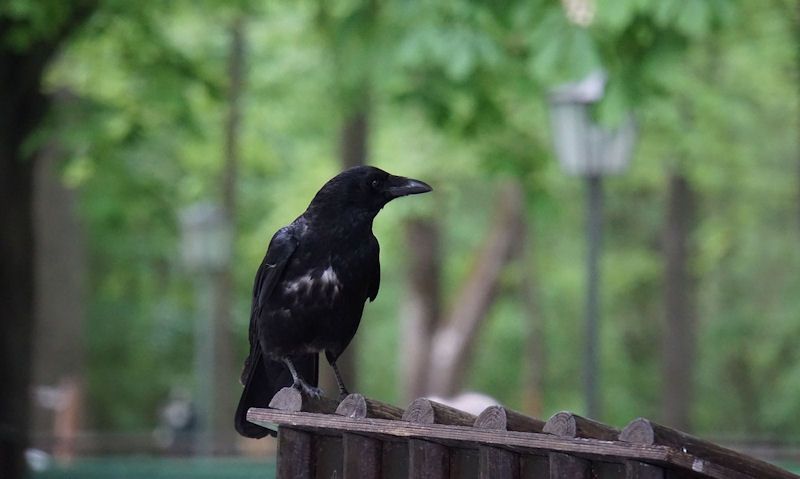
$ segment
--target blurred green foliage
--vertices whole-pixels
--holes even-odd
[[[68,89],[78,100],[59,105],[44,136],[57,134],[70,151],[63,180],[80,191],[82,215],[90,245],[90,314],[87,330],[91,425],[108,431],[151,428],[170,384],[191,385],[192,289],[179,261],[177,216],[183,205],[217,195],[221,164],[228,26],[238,15],[247,18],[247,65],[235,263],[237,267],[237,346],[244,357],[250,282],[272,232],[299,214],[320,185],[337,171],[337,136],[342,120],[368,90],[371,110],[370,162],[392,171],[429,180],[437,196],[391,206],[376,221],[384,272],[379,300],[367,307],[360,334],[361,392],[390,401],[399,399],[398,315],[404,295],[403,217],[435,213],[444,217],[445,292],[451,293],[467,269],[488,225],[494,182],[505,177],[516,177],[525,187],[532,233],[531,249],[546,346],[544,411],[581,410],[580,373],[583,278],[582,190],[580,180],[562,175],[551,152],[546,101],[548,88],[602,66],[610,75],[609,91],[595,112],[600,121],[614,125],[630,108],[636,112],[642,136],[630,171],[608,181],[603,294],[602,379],[606,421],[621,425],[636,416],[658,417],[662,276],[660,244],[668,172],[677,170],[688,176],[699,193],[701,214],[692,266],[699,278],[700,326],[695,423],[704,432],[798,437],[800,427],[800,354],[794,344],[800,333],[800,281],[798,174],[797,18],[791,1],[598,0],[595,21],[586,29],[570,23],[559,1],[469,2],[462,0],[272,2],[162,1],[139,3],[104,0],[80,36],[68,45],[48,75],[48,90]],[[469,383],[513,406],[521,405],[524,317],[515,288],[520,278],[512,266],[504,280],[504,291],[480,337]],[[58,3],[12,0],[0,8],[28,21],[31,28],[2,38],[23,43],[47,32],[48,18],[59,15]]]

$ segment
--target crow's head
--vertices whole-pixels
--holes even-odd
[[[356,166],[342,172],[327,182],[316,195],[310,206],[311,208],[329,211],[333,208],[337,208],[339,213],[364,213],[373,216],[391,200],[403,196],[428,192],[433,189],[423,181],[392,175],[380,169],[369,166]]]

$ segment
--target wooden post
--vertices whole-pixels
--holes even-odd
[[[336,414],[347,417],[354,418],[374,418],[396,420],[402,418],[404,411],[400,408],[393,405],[367,398],[360,394],[355,393],[347,396],[339,405],[336,409]]]
[[[566,411],[562,411],[553,415],[544,426],[543,431],[560,437],[577,438],[587,438],[605,440],[617,440],[619,434],[619,430],[599,422],[588,419]]]
[[[486,446],[480,446],[479,451],[479,475],[480,479],[504,478],[515,479],[520,477],[520,459],[518,454],[505,449]],[[476,428],[490,429],[506,431],[508,430],[534,432],[541,432],[544,422],[523,415],[500,406],[490,406],[479,415],[474,424]]]
[[[644,418],[639,418],[630,422],[619,435],[619,440],[639,444],[668,446],[695,456],[701,459],[695,468],[700,470],[704,468],[702,462],[706,461],[718,464],[753,477],[783,479],[798,479],[796,475],[773,465],[703,440],[682,432],[652,422]]]
[[[448,479],[450,470],[449,466],[450,456],[448,448],[441,444],[419,439],[410,439],[408,443],[409,451],[409,479]],[[475,417],[467,413],[424,398],[418,398],[411,403],[403,415],[402,420],[410,422],[425,424],[447,424],[470,425],[474,423]]]
[[[476,418],[474,415],[425,398],[418,398],[411,403],[401,418],[405,421],[426,424],[440,424],[470,426],[474,425]]]
[[[278,439],[277,470],[277,479],[310,479],[314,477],[314,462],[312,455],[312,434],[283,426],[279,428]]]
[[[338,406],[338,402],[330,398],[323,396],[316,398],[303,394],[298,390],[292,387],[286,387],[277,392],[271,400],[269,404],[270,408],[286,411],[295,412],[311,412],[316,413],[331,414],[335,412]]]
[[[490,406],[480,413],[474,424],[475,427],[480,428],[510,431],[542,433],[545,422],[538,419],[526,416],[518,412],[499,406]]]

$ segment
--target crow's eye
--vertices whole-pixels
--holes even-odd
[[[371,183],[372,188],[377,189],[380,185],[380,181],[377,179],[373,179]]]

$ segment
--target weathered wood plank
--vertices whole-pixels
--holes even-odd
[[[450,465],[450,477],[462,479],[479,479],[479,454],[477,450],[473,448],[464,448],[458,447],[449,449]]]
[[[501,406],[490,406],[483,410],[475,421],[474,426],[479,428],[526,432],[531,432],[542,433],[545,422],[538,419],[526,416],[520,413]]]
[[[626,442],[647,445],[658,445],[671,447],[697,457],[690,469],[696,472],[708,474],[706,470],[711,464],[721,465],[731,470],[755,477],[766,479],[796,479],[800,477],[776,466],[740,453],[703,440],[682,432],[652,422],[644,418],[639,418],[630,422],[620,434],[619,439]]]
[[[483,446],[479,448],[479,479],[494,479],[499,478],[516,479],[520,477],[520,462],[519,455],[511,451],[499,448]]]
[[[348,433],[343,433],[343,479],[380,479],[382,467],[382,442],[378,439],[361,435]]]
[[[278,391],[269,403],[269,407],[283,411],[321,413],[331,414],[335,412],[338,405],[336,400],[323,396],[316,398],[311,397],[302,393],[297,389],[290,387],[285,387]]]
[[[312,440],[312,457],[314,473],[314,477],[318,479],[327,479],[333,477],[343,477],[343,449],[342,438],[337,436],[329,436],[318,434],[314,434]]]
[[[341,416],[298,412],[292,413],[270,409],[251,408],[248,412],[248,420],[263,426],[270,424],[315,430],[358,433],[383,438],[399,438],[424,439],[463,446],[464,442],[479,445],[487,445],[519,451],[542,454],[548,451],[560,452],[591,458],[627,458],[651,463],[666,464],[691,470],[697,458],[680,450],[665,446],[594,440],[561,438],[553,435],[507,431],[498,431],[462,426],[420,424],[380,419],[353,419]],[[751,477],[711,461],[703,461],[703,472],[706,476],[718,479],[743,479]]]
[[[408,441],[409,457],[409,462],[408,479],[448,479],[450,471],[449,466],[449,451],[447,447],[441,444],[419,439],[412,439]]]
[[[590,476],[594,479],[625,479],[625,465],[617,462],[595,461],[590,462]]]
[[[606,440],[617,440],[620,430],[604,424],[566,411],[555,413],[547,422],[543,428],[543,432],[555,435],[560,437],[579,438],[588,438]]]
[[[636,461],[625,461],[625,479],[665,479],[665,470],[661,467]]]
[[[529,454],[525,455],[520,455],[520,479],[541,479],[549,477],[549,458],[545,455],[538,455]]]
[[[409,405],[402,417],[404,421],[423,424],[436,424],[453,425],[472,426],[477,418],[473,415],[465,412],[431,400],[426,398],[418,398]]]
[[[286,427],[280,427],[278,431],[277,474],[277,479],[309,479],[313,478],[315,473],[314,466],[315,462],[312,456],[312,441],[313,437],[311,433]]]
[[[591,470],[589,461],[575,456],[561,453],[549,453],[550,472],[549,479],[563,479],[567,478],[574,479],[590,479]]]
[[[382,441],[382,469],[383,479],[408,479],[409,475],[409,453],[407,441]]]
[[[336,414],[353,418],[367,418],[392,419],[401,419],[404,413],[403,409],[396,406],[371,399],[359,394],[355,393],[347,396],[339,405],[336,410]]]

